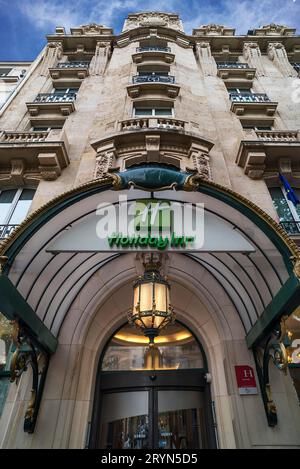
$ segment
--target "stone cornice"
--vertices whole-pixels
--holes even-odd
[[[205,41],[209,42],[212,52],[222,52],[223,46],[228,46],[231,53],[242,53],[244,42],[257,42],[262,52],[267,53],[269,43],[274,42],[281,42],[284,46],[288,54],[294,52],[300,45],[300,35],[286,36],[279,35],[277,36],[258,36],[248,35],[238,36],[234,35],[230,36],[188,35],[180,31],[160,26],[155,28],[142,26],[124,32],[118,35],[96,35],[77,35],[67,34],[47,35],[47,42],[61,42],[66,53],[77,48],[82,44],[85,50],[92,53],[99,41],[110,43],[112,42],[116,47],[124,47],[133,41],[137,41],[151,37],[155,37],[173,42],[177,42],[181,47],[194,47],[197,43]]]

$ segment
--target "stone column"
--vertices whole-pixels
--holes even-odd
[[[198,59],[204,76],[216,76],[217,74],[217,68],[216,63],[211,53],[210,43],[208,42],[197,42],[196,45],[196,55]]]
[[[252,68],[256,68],[256,72],[257,76],[265,76],[265,72],[264,67],[262,61],[261,52],[258,43],[254,42],[245,42],[244,45],[243,55],[247,62]]]
[[[280,43],[269,43],[267,51],[269,59],[273,62],[276,67],[281,71],[283,75],[292,77],[296,77],[298,76],[296,71],[290,63],[287,56],[286,50],[283,44],[279,42]]]
[[[43,76],[48,76],[49,72],[49,68],[50,68],[56,65],[59,60],[61,59],[63,51],[62,43],[60,42],[52,42],[47,44],[44,56],[43,58],[41,74]]]
[[[90,66],[90,74],[93,75],[103,75],[105,71],[106,66],[110,56],[110,43],[106,42],[100,42],[98,41],[96,45],[95,55],[92,59]]]

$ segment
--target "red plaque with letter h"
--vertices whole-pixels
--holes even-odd
[[[248,365],[237,365],[239,366],[235,366],[235,370],[238,388],[239,388],[239,394],[242,395],[256,394],[258,393],[257,388],[254,371],[252,367]]]

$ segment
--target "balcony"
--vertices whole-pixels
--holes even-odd
[[[58,85],[61,87],[80,87],[81,81],[87,77],[89,73],[89,61],[77,61],[75,62],[65,62],[59,63],[53,68],[49,68],[49,72],[52,79],[53,85]]]
[[[41,93],[37,95],[33,102],[27,103],[27,106],[30,116],[37,116],[41,113],[45,113],[48,115],[58,114],[61,116],[67,116],[74,112],[75,108],[74,102],[76,99],[76,93],[72,92],[64,93],[56,92],[54,93]]]
[[[20,225],[12,225],[8,224],[6,225],[0,225],[0,241],[8,237],[14,230],[14,229],[18,227]]]
[[[240,146],[237,157],[236,162],[240,167],[244,168],[244,172],[252,179],[261,179],[266,173],[283,172],[300,172],[300,166],[299,156],[300,146],[300,131],[257,131],[251,130],[246,132],[246,138],[242,140]]]
[[[295,221],[284,221],[280,222],[280,224],[285,231],[291,236],[299,236],[300,234],[300,220],[299,222]]]
[[[118,130],[121,132],[126,131],[132,131],[150,129],[162,129],[171,130],[184,131],[185,129],[186,122],[170,118],[166,118],[151,117],[147,118],[135,118],[126,120],[119,122]]]
[[[157,61],[165,63],[170,63],[174,62],[175,55],[171,53],[170,47],[154,46],[147,47],[140,47],[136,48],[136,53],[132,55],[133,63],[150,62]]]
[[[29,178],[42,178],[46,180],[54,180],[61,174],[62,170],[69,165],[69,159],[68,155],[69,147],[68,141],[64,132],[60,129],[51,129],[53,130],[38,132],[15,132],[3,131],[0,135],[0,169],[1,173],[8,172],[7,176],[8,182],[14,177],[20,177],[19,183]]]
[[[264,93],[238,92],[230,92],[229,95],[232,102],[231,107],[231,111],[235,113],[244,123],[249,125],[254,123],[258,126],[265,126],[272,125],[274,121],[274,117],[278,104],[279,103],[271,101],[269,97]]]
[[[141,95],[147,94],[147,95],[151,94],[163,96],[167,95],[168,97],[173,99],[177,97],[179,93],[180,87],[175,84],[175,76],[157,74],[145,75],[140,74],[140,75],[133,76],[132,80],[133,84],[127,86],[127,91],[130,97],[135,98],[139,97]]]
[[[151,83],[155,82],[164,83],[175,83],[175,78],[174,76],[166,75],[152,74],[150,75],[139,75],[133,76],[132,80],[134,84],[141,83]]]
[[[251,88],[255,77],[256,69],[254,68],[250,68],[247,63],[233,62],[217,62],[217,66],[218,70],[217,75],[224,81],[225,85],[229,88]]]

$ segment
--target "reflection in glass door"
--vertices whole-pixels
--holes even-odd
[[[149,449],[149,427],[148,404],[148,391],[131,391],[129,392],[120,392],[104,394],[102,402],[101,435],[100,447],[108,449]]]
[[[158,448],[165,449],[201,449],[207,447],[204,411],[203,393],[196,391],[175,390],[171,391],[158,391]]]

